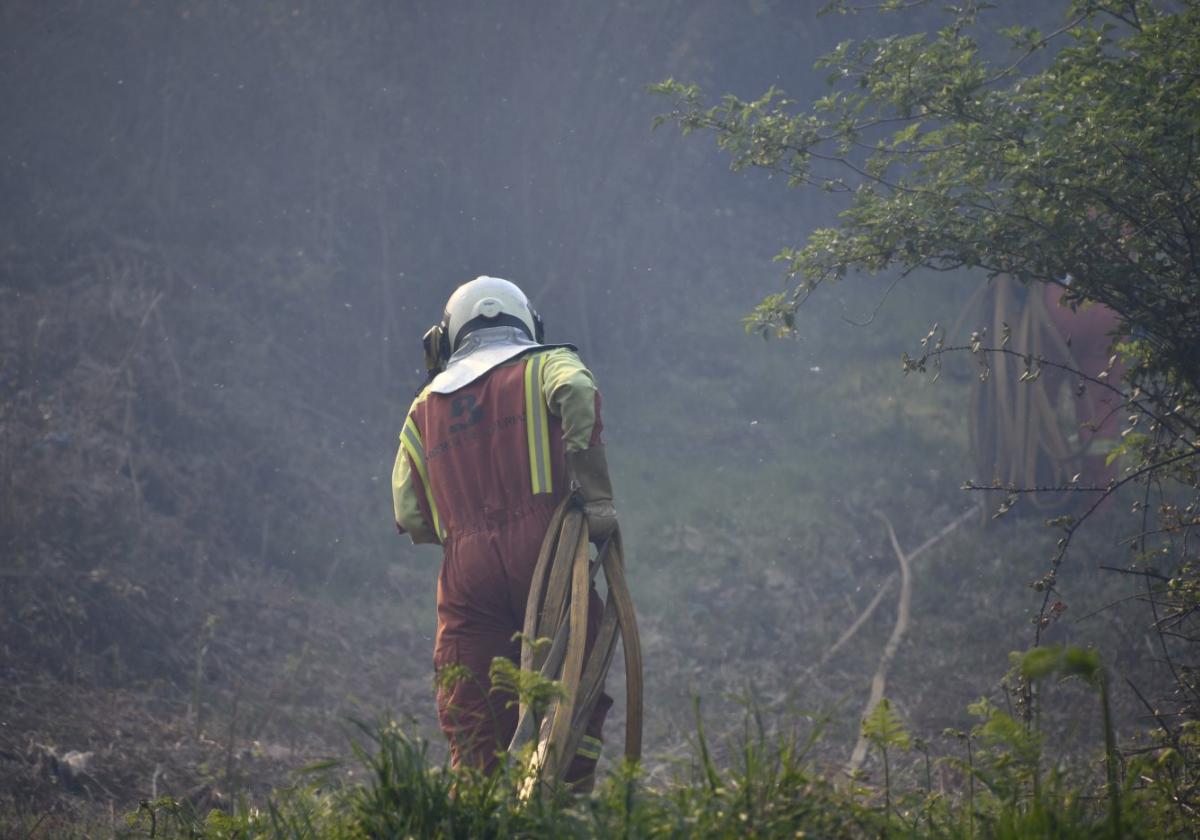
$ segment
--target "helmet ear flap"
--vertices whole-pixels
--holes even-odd
[[[432,374],[442,370],[449,358],[450,354],[448,335],[444,323],[440,323],[429,328],[422,340],[426,370]]]

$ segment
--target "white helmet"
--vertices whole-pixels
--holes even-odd
[[[519,287],[509,281],[495,277],[481,276],[458,287],[446,303],[443,325],[451,353],[457,348],[460,339],[475,329],[486,326],[511,325],[523,329],[531,339],[538,342],[542,341],[542,322]]]

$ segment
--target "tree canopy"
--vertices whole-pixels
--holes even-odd
[[[737,169],[754,166],[782,172],[791,186],[812,185],[850,197],[838,227],[816,230],[802,247],[781,252],[795,285],[790,293],[769,297],[755,313],[753,326],[787,333],[793,327],[796,308],[816,287],[855,271],[973,269],[1066,286],[1068,301],[1100,301],[1116,310],[1140,339],[1145,373],[1171,373],[1194,392],[1200,383],[1200,297],[1197,276],[1200,241],[1200,176],[1196,164],[1200,128],[1200,3],[1189,0],[1176,11],[1142,0],[1074,0],[1062,27],[1048,34],[1021,25],[1001,30],[1013,49],[999,60],[989,57],[976,32],[986,4],[967,3],[937,33],[845,41],[818,63],[829,71],[830,92],[806,109],[774,87],[752,102],[729,96],[707,108],[697,87],[670,80],[655,88],[677,100],[669,116],[685,130],[711,129]]]
[[[1185,640],[1200,608],[1196,557],[1188,537],[1200,520],[1200,209],[1200,1],[1071,0],[1053,32],[997,22],[1003,11],[985,2],[966,2],[948,10],[944,25],[935,32],[844,41],[817,63],[828,72],[828,94],[805,106],[774,87],[752,102],[728,95],[711,105],[697,86],[669,79],[653,88],[675,103],[658,121],[713,134],[736,170],[757,166],[784,175],[789,186],[822,188],[843,203],[838,225],[814,230],[803,245],[780,252],[790,280],[786,291],[767,297],[747,320],[747,328],[767,336],[795,334],[798,309],[821,285],[855,274],[891,271],[897,283],[916,271],[961,272],[964,278],[1007,275],[1028,283],[1056,284],[1070,307],[1105,304],[1120,316],[1118,351],[1128,362],[1127,384],[1106,381],[1109,371],[1072,371],[1080,386],[1120,391],[1128,419],[1118,453],[1128,455],[1121,473],[1101,494],[1134,482],[1145,486],[1133,508],[1143,511],[1131,569],[1154,583],[1155,626]],[[976,333],[963,349],[978,354],[1022,354],[1005,336]],[[922,357],[905,360],[905,370],[923,370],[950,349],[936,326],[925,339]],[[1099,500],[1082,515],[1051,520],[1067,531],[1045,579],[1047,594],[1075,529],[1100,504]],[[1200,686],[1183,674],[1179,697],[1195,712],[1200,706]],[[873,10],[905,10],[925,3],[884,2]],[[826,11],[854,13],[848,0],[835,0]],[[1027,373],[1055,360],[1026,357]],[[1159,488],[1151,506],[1151,483]]]

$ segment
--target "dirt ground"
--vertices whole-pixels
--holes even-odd
[[[446,754],[435,721],[431,663],[435,566],[396,565],[374,588],[351,595],[302,588],[270,572],[212,577],[205,584],[169,577],[137,582],[34,566],[0,597],[0,834],[16,825],[17,836],[54,837],[91,825],[107,837],[141,801],[168,795],[202,812],[246,800],[262,804],[273,790],[299,782],[303,768],[328,759],[345,759],[338,771],[353,779],[358,767],[350,752],[356,719],[369,725],[388,715],[428,741],[433,762]],[[710,746],[721,761],[729,756],[748,709],[761,710],[773,724],[824,729],[815,759],[835,773],[853,744],[857,715],[896,614],[890,597],[839,656],[825,663],[822,655],[859,614],[891,567],[865,569],[844,604],[819,594],[834,587],[767,565],[757,571],[734,567],[674,581],[666,602],[646,588],[636,592],[646,679],[645,772],[652,785],[686,772],[697,723],[694,699],[698,696]],[[961,574],[963,552],[977,551],[979,537],[965,528],[951,536],[917,573],[913,626],[895,660],[886,691],[913,730],[942,755],[957,745],[938,741],[944,727],[970,728],[965,704],[983,695],[1004,703],[996,685],[1022,629],[1022,598],[993,603],[992,595],[1013,572],[1000,555]],[[1097,703],[1085,690],[1056,687],[1045,710],[1045,724],[1085,760],[1101,745]],[[652,544],[699,569],[721,541],[700,533],[691,545],[668,529],[651,535]],[[606,727],[605,766],[621,749],[625,685],[618,653],[607,689],[617,700]],[[1133,697],[1116,693],[1113,711],[1130,725],[1140,718]],[[1134,655],[1108,659],[1116,673],[1138,674],[1145,664]],[[1135,625],[1138,615],[1108,612],[1114,630]],[[1071,643],[1071,625],[1060,625],[1052,642]],[[1098,591],[1091,599],[1103,604],[1110,596]],[[72,613],[72,598],[87,610]]]
[[[227,581],[200,610],[206,617],[187,652],[192,672],[156,678],[121,679],[111,655],[80,655],[68,666],[5,644],[0,704],[0,809],[24,826],[40,822],[36,836],[55,836],[55,829],[92,822],[117,828],[140,801],[167,795],[194,805],[201,813],[243,797],[262,799],[273,789],[296,782],[299,770],[319,760],[348,757],[356,719],[371,723],[387,713],[431,739],[435,755],[440,747],[434,723],[429,641],[419,625],[430,616],[405,616],[388,597],[342,602],[303,596],[278,580]],[[352,760],[344,772],[356,772]]]

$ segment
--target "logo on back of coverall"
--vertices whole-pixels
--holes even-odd
[[[451,404],[451,418],[466,418],[458,422],[450,424],[449,429],[451,433],[461,432],[481,421],[484,416],[484,406],[478,406],[476,397],[471,394],[464,394],[456,397]]]

